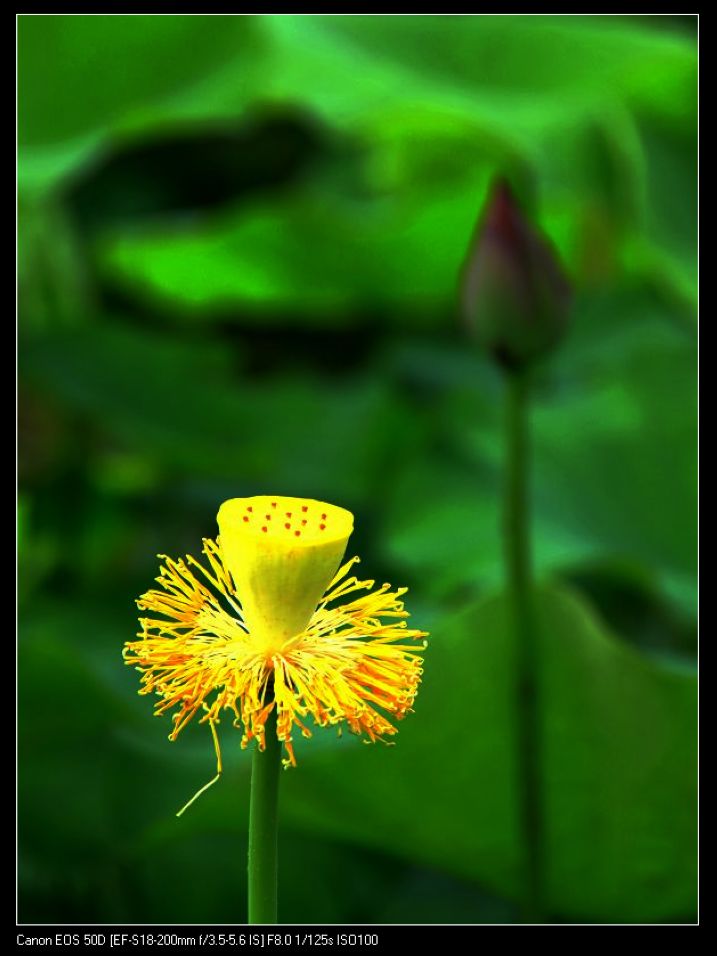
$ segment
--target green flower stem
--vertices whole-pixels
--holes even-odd
[[[248,923],[253,924],[277,924],[278,804],[279,778],[281,767],[281,745],[276,732],[276,709],[265,722],[265,751],[255,749],[253,754],[250,799],[248,865]]]
[[[504,506],[505,558],[513,618],[517,659],[516,685],[518,792],[521,832],[524,855],[524,922],[539,922],[543,919],[544,901],[542,879],[544,868],[544,854],[540,735],[539,724],[540,709],[538,698],[536,629],[534,615],[531,558],[529,498],[529,385],[527,372],[511,371],[506,374],[507,395],[506,432],[507,457]]]

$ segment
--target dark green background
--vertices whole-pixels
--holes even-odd
[[[153,583],[157,553],[197,553],[224,498],[272,492],[321,498],[353,509],[365,575],[408,585],[413,621],[433,633],[416,710],[390,748],[320,732],[297,747],[298,767],[282,776],[280,915],[286,921],[508,921],[516,919],[522,849],[516,825],[511,687],[513,652],[502,589],[500,525],[502,382],[464,337],[455,307],[458,271],[491,177],[506,173],[558,248],[576,286],[572,331],[562,350],[537,373],[534,413],[535,556],[540,585],[548,851],[545,876],[552,919],[571,921],[690,921],[696,914],[695,677],[696,453],[696,19],[692,17],[21,16],[19,20],[20,462],[19,917],[28,921],[243,921],[249,760],[227,720],[220,727],[227,773],[180,821],[173,814],[214,772],[207,728],[189,728],[174,745],[119,653],[136,628],[135,597]]]

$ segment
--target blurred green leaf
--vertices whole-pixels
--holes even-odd
[[[219,318],[278,324],[288,320],[316,326],[345,325],[370,310],[387,311],[393,324],[419,327],[443,325],[454,310],[458,276],[490,178],[497,167],[514,168],[525,179],[524,164],[504,148],[472,148],[457,169],[444,173],[440,182],[414,184],[405,170],[388,189],[367,189],[362,197],[336,191],[330,182],[272,200],[179,225],[161,220],[141,229],[107,229],[95,246],[98,271],[106,283],[165,313],[202,321]],[[542,220],[580,284],[611,278],[625,261],[671,300],[691,309],[696,300],[695,267],[696,230],[690,232],[688,215],[678,253],[670,257],[659,233],[642,226],[654,194],[647,190],[640,142],[633,138],[631,157],[616,157],[610,170],[572,176],[567,167],[590,170],[586,144],[579,139],[572,150],[563,143],[564,164],[552,161],[539,171],[547,183]],[[681,183],[691,191],[692,174],[683,168]],[[559,177],[561,193],[554,192],[552,176]]]
[[[696,683],[694,674],[646,658],[608,633],[583,601],[561,588],[545,587],[538,597],[543,642],[541,679],[545,741],[544,780],[548,814],[548,883],[553,914],[570,919],[645,921],[690,918],[695,906]],[[340,741],[327,731],[316,731],[316,739],[298,745],[299,768],[282,776],[283,826],[328,839],[364,846],[480,883],[515,898],[520,884],[520,846],[516,823],[513,704],[513,650],[506,601],[493,597],[437,624],[426,658],[425,681],[414,713],[402,726],[395,747],[363,746],[349,734]],[[97,646],[81,612],[51,616],[51,631],[76,637],[59,644],[38,621],[21,647],[23,683],[20,700],[24,749],[32,745],[39,757],[21,778],[26,853],[43,867],[55,847],[70,845],[75,859],[117,860],[139,874],[173,845],[194,857],[206,855],[214,835],[229,834],[239,856],[246,823],[248,784],[247,754],[238,759],[238,733],[221,725],[226,776],[178,822],[172,812],[211,773],[212,747],[204,728],[195,728],[173,747],[164,740],[167,721],[151,721],[149,699],[135,697],[136,679],[118,657],[123,636],[115,624]],[[109,850],[118,828],[126,835],[121,855]],[[83,741],[71,761],[61,741]],[[207,909],[203,897],[192,894],[191,911]],[[88,766],[83,751],[89,747],[97,758]],[[144,902],[153,910],[156,890]],[[171,920],[168,901],[159,908]],[[94,670],[101,683],[87,681]],[[212,909],[212,918],[228,918]]]
[[[130,449],[138,450],[164,467],[195,475],[208,475],[246,484],[272,482],[277,494],[288,481],[294,490],[320,495],[328,486],[341,487],[347,500],[375,482],[391,443],[391,423],[401,412],[392,410],[387,387],[374,378],[347,376],[335,384],[288,374],[277,380],[258,382],[228,371],[231,353],[190,340],[184,342],[155,333],[107,322],[87,332],[59,332],[29,341],[23,350],[23,373],[44,392],[55,396],[78,413],[100,416],[101,428]]]
[[[423,209],[427,221],[434,198],[416,185],[452,181],[470,217],[475,214],[475,165],[530,166],[541,173],[558,202],[568,189],[584,188],[585,170],[613,199],[628,196],[618,216],[641,207],[639,176],[645,161],[629,110],[693,138],[696,110],[696,62],[693,42],[684,36],[647,34],[628,21],[621,25],[599,19],[507,16],[363,17],[342,16],[192,17],[166,17],[21,17],[21,112],[28,129],[21,128],[21,141],[29,143],[21,164],[21,181],[47,180],[55,156],[58,177],[84,154],[71,144],[81,135],[96,139],[108,131],[161,129],[171,123],[240,116],[260,87],[265,102],[294,109],[299,105],[365,144],[365,179],[381,192],[408,193],[414,210]],[[199,287],[177,288],[176,280],[184,273],[182,248],[165,235],[154,250],[141,245],[120,257],[120,266],[129,270],[128,282],[153,286],[156,293],[193,304],[226,299],[281,306],[283,295],[298,292],[301,299],[313,288],[312,306],[344,302],[346,283],[334,289],[328,268],[321,283],[305,260],[337,262],[342,213],[322,217],[334,232],[316,236],[317,211],[302,208],[296,221],[274,222],[271,210],[259,211],[256,223],[185,237],[184,254],[204,262]],[[452,220],[415,237],[417,256],[410,224],[398,227],[406,236],[405,261],[414,263],[413,275],[434,274],[431,255],[452,255],[455,268],[465,246],[465,227],[453,228]],[[402,262],[397,250],[374,241],[367,255],[360,253],[365,237],[343,247],[346,263],[363,262],[371,279],[388,251],[391,262]],[[103,59],[134,64],[133,70],[104,70],[102,83],[87,83]],[[595,159],[607,132],[612,168],[606,182],[604,161]],[[579,136],[595,129],[602,130],[588,152]],[[74,109],[57,109],[57,97],[66,97]],[[690,285],[679,275],[674,277],[683,296]],[[182,56],[191,34],[192,56]],[[439,292],[445,297],[453,284],[449,281]],[[650,263],[650,246],[642,262]]]
[[[173,310],[192,317],[246,315],[264,323],[294,321],[307,325],[332,326],[344,324],[363,310],[380,308],[415,324],[435,313],[435,307],[451,306],[458,268],[472,230],[482,190],[488,181],[485,169],[477,182],[463,184],[463,189],[438,192],[428,196],[363,203],[316,195],[278,203],[275,207],[250,210],[203,221],[199,230],[162,226],[105,239],[98,249],[101,272],[111,284],[127,288],[166,312]]]
[[[536,565],[540,572],[608,555],[638,558],[657,573],[662,587],[692,616],[695,604],[696,538],[696,408],[693,379],[697,347],[692,335],[673,325],[646,302],[623,293],[575,311],[573,335],[551,374],[536,382],[536,402],[533,415],[535,542]],[[456,371],[452,388],[436,389],[426,426],[428,446],[420,469],[411,460],[398,468],[383,541],[390,559],[404,564],[439,594],[474,584],[497,586],[502,576],[501,528],[502,420],[503,394],[500,381],[476,363],[472,383],[464,359],[445,359]],[[413,373],[424,375],[414,350]]]
[[[648,34],[630,24],[605,23],[600,17],[453,16],[331,16],[274,16],[267,20],[288,71],[272,79],[276,87],[298,90],[312,98],[315,104],[347,118],[366,117],[366,106],[374,107],[373,124],[395,115],[395,104],[413,100],[420,104],[436,104],[460,117],[480,118],[482,108],[498,123],[521,120],[532,130],[539,126],[546,100],[552,100],[557,118],[557,97],[562,96],[565,110],[590,108],[589,92],[596,102],[613,99],[644,103],[670,116],[683,117],[685,84],[694,78],[693,42],[684,37]],[[319,63],[331,82],[316,84],[307,66],[311,61]],[[646,87],[647,76],[659,77],[660,98]],[[480,94],[471,100],[464,94],[469,90]],[[534,100],[528,109],[528,95]]]
[[[45,188],[89,161],[114,136],[161,128],[171,122],[204,120],[240,111],[246,103],[246,81],[253,67],[257,41],[255,18],[238,16],[132,15],[39,15],[20,15],[18,27],[19,73],[18,81],[19,141],[21,150],[20,181],[27,188]],[[211,78],[229,69],[233,82],[219,84],[219,97]]]
[[[591,600],[612,630],[642,649],[669,659],[695,661],[697,648],[697,621],[661,594],[652,575],[643,565],[624,558],[620,560],[602,559],[574,567],[568,575],[568,582]]]
[[[236,865],[246,854],[250,754],[239,751],[239,735],[226,720],[220,727],[225,771],[221,781],[180,820],[174,816],[177,807],[212,774],[213,750],[206,727],[189,726],[174,746],[167,741],[167,720],[152,720],[152,699],[138,696],[137,675],[120,660],[121,643],[133,630],[133,609],[127,605],[54,602],[25,615],[21,637],[20,746],[34,757],[23,764],[18,787],[22,804],[20,873],[21,919],[106,918],[128,921],[167,921],[235,922],[245,920],[245,867]],[[422,869],[401,858],[294,830],[283,821],[281,839],[281,917],[288,922],[302,922],[308,912],[316,922],[368,922],[412,918],[419,898],[424,918],[434,923],[462,915],[467,920],[513,919],[511,905],[486,896],[470,883]],[[331,751],[340,743],[334,734],[318,733],[311,746],[312,753]],[[202,866],[201,888],[191,875]],[[311,881],[306,881],[306,859],[311,858]],[[285,774],[281,786],[290,787],[293,774]],[[338,878],[349,871],[351,880]]]
[[[473,123],[487,115],[493,124],[527,126],[533,134],[548,111],[558,118],[558,96],[564,110],[585,109],[599,101],[624,100],[684,121],[684,91],[695,77],[694,43],[686,37],[649,33],[628,22],[618,23],[580,17],[450,16],[267,16],[38,15],[19,18],[21,142],[34,146],[70,141],[88,133],[167,121],[179,101],[201,102],[203,110],[191,118],[211,117],[217,106],[216,90],[223,87],[223,105],[243,106],[249,93],[255,93],[257,59],[262,64],[264,87],[270,97],[299,100],[334,122],[395,126],[400,107],[416,104]]]
[[[565,918],[620,921],[688,918],[695,908],[696,684],[694,674],[678,672],[644,657],[609,634],[582,601],[564,589],[544,588],[538,597],[542,636],[541,693],[545,742],[544,782],[548,821],[547,877],[551,910]],[[520,848],[516,824],[513,703],[513,655],[506,601],[491,598],[437,626],[426,655],[425,684],[417,701],[416,712],[402,727],[395,747],[356,747],[338,757],[318,758],[307,743],[298,753],[299,767],[285,787],[283,805],[290,818],[309,828],[372,846],[389,848],[410,858],[481,880],[488,887],[517,896],[520,883]]]

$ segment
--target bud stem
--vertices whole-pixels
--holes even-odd
[[[265,750],[261,751],[257,746],[253,752],[250,796],[248,867],[248,924],[276,924],[277,920],[278,808],[279,777],[281,766],[281,742],[277,739],[276,714],[276,708],[267,718],[265,728]]]
[[[543,822],[539,689],[537,685],[537,642],[533,603],[528,483],[529,479],[529,373],[523,369],[506,372],[506,462],[504,516],[505,559],[516,651],[517,772],[521,838],[524,852],[524,875],[523,922],[541,922],[543,918]]]

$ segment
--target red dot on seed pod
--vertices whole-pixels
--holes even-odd
[[[268,530],[266,526],[263,526],[262,529],[263,532],[267,532],[267,530]]]

